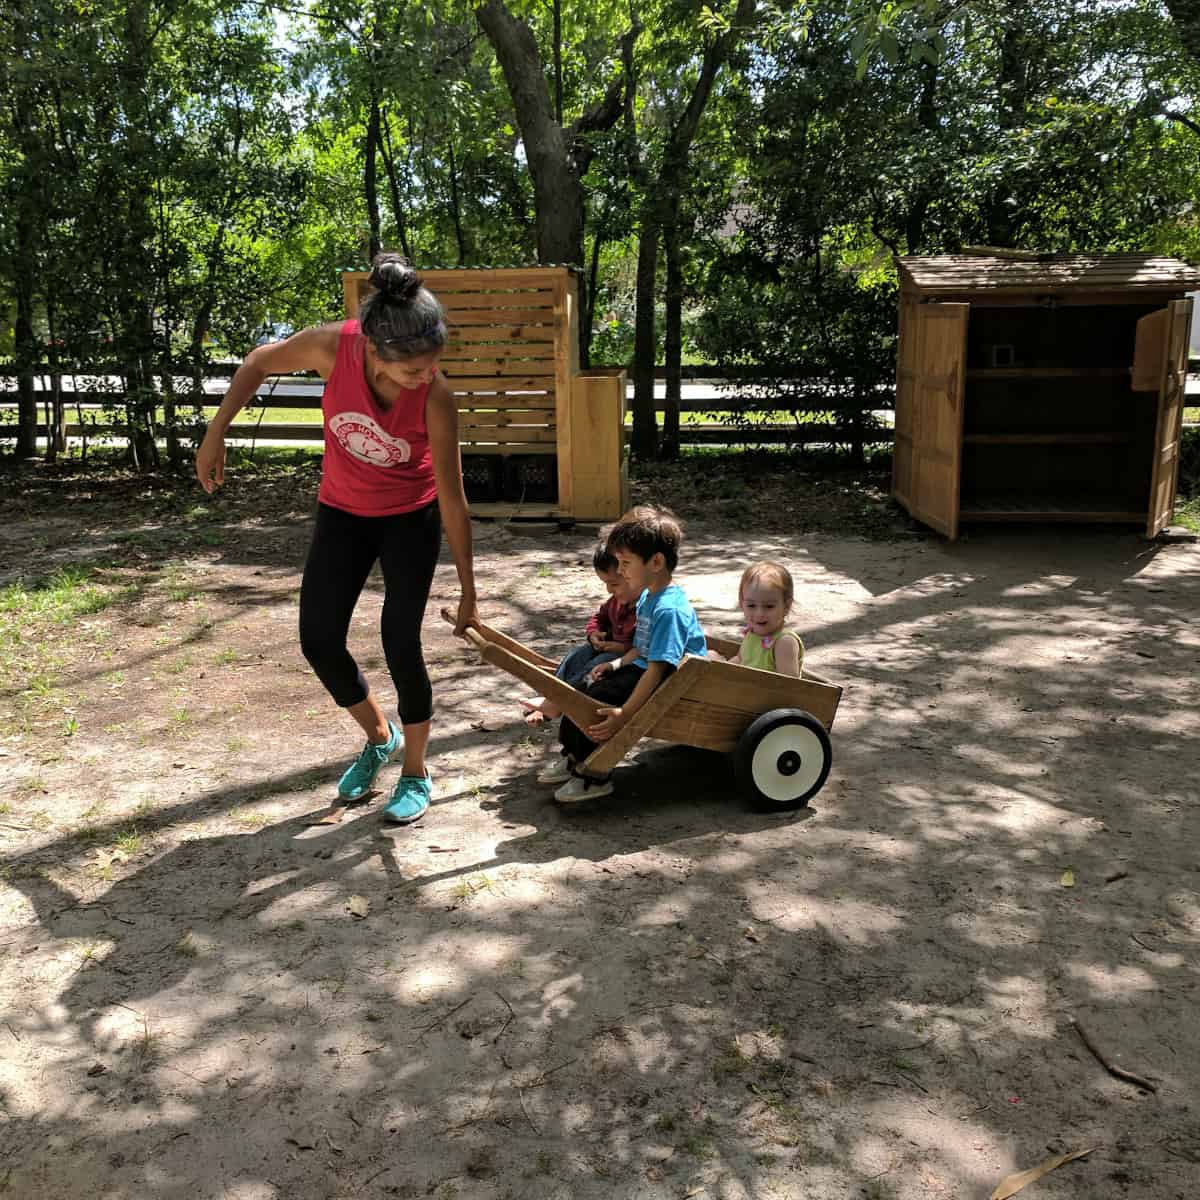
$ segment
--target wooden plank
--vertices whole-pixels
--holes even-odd
[[[571,385],[571,408],[570,469],[573,485],[573,511],[578,520],[616,520],[623,512],[624,492],[622,470],[625,454],[625,409],[626,383],[624,371],[614,375],[579,374],[573,377]]]
[[[1164,367],[1164,355],[1167,350],[1169,309],[1164,307],[1139,319],[1136,324],[1134,358],[1131,376],[1131,391],[1159,391],[1162,380]]]
[[[1052,508],[1039,508],[1032,499],[1027,508],[1006,508],[998,510],[968,507],[963,509],[961,515],[963,521],[978,522],[1099,523],[1141,523],[1147,519],[1146,510],[1099,509],[1095,510]]]
[[[497,645],[534,666],[553,672],[559,665],[557,661],[542,655],[526,647],[521,642],[480,621],[478,629],[481,635],[487,642]],[[441,615],[446,622],[453,626],[457,619],[456,612],[445,606],[441,609]]]
[[[526,346],[538,347],[542,344],[552,345],[555,339],[554,327],[538,325],[503,322],[495,322],[488,325],[457,325],[451,328],[449,345],[453,347],[483,345],[494,346],[501,350],[511,344],[518,350]],[[528,353],[540,352],[532,349]]]
[[[564,511],[574,516],[576,512],[574,495],[575,481],[571,457],[574,436],[571,394],[572,380],[579,372],[578,333],[578,300],[577,281],[573,275],[563,274],[555,293],[556,325],[555,388],[556,397],[558,500]]]
[[[556,405],[553,396],[548,394],[508,393],[462,393],[455,391],[459,413],[474,412],[494,412],[518,414],[522,413],[537,414],[551,424],[550,414]]]
[[[915,306],[918,322],[912,424],[912,472],[908,510],[952,540],[957,537],[964,398],[964,375],[967,327],[970,305],[933,303]]]
[[[666,712],[689,692],[698,681],[705,660],[701,658],[687,658],[679,668],[670,675],[620,730],[607,742],[601,744],[581,765],[585,770],[600,774],[610,771],[643,736],[656,736],[655,727]]]
[[[460,410],[460,428],[492,429],[521,428],[553,431],[554,425],[547,412],[539,412],[471,410]]]
[[[538,695],[542,695],[553,701],[572,721],[582,728],[596,723],[601,705],[556,677],[552,672],[540,669],[501,646],[486,642],[479,649],[483,660],[501,669],[530,685]]]
[[[554,313],[552,304],[548,304],[543,308],[525,308],[487,309],[461,308],[446,315],[452,329],[475,327],[487,328],[512,326],[539,327],[554,330]]]
[[[557,447],[557,433],[552,427],[490,427],[482,428],[468,426],[460,428],[460,441],[462,445],[475,446],[481,443],[491,443],[524,447],[528,445],[542,443]]]
[[[1154,537],[1171,522],[1174,512],[1180,456],[1182,414],[1185,401],[1188,352],[1193,301],[1188,299],[1171,301],[1163,337],[1163,349],[1149,499],[1149,510],[1146,528],[1146,537]]]
[[[453,293],[443,290],[438,295],[448,316],[471,311],[483,313],[521,308],[553,313],[554,286],[548,286],[543,288],[514,289],[500,292],[492,291],[469,293]]]
[[[707,701],[702,703],[686,698],[659,722],[654,736],[680,744],[726,753],[734,752],[741,736],[756,716],[738,708],[731,708]]]
[[[522,519],[553,520],[565,517],[559,508],[542,504],[517,504],[493,502],[471,503],[470,510],[473,517],[496,519]]]
[[[843,690],[837,686],[818,682],[810,677],[798,678],[734,664],[705,659],[699,682],[689,690],[689,699],[698,703],[709,703],[743,711],[752,717],[775,708],[797,708],[807,710],[827,727],[831,727]]]
[[[497,454],[544,455],[548,456],[557,454],[557,445],[553,443],[524,443],[519,446],[505,443],[470,442],[463,445],[464,452],[472,454]],[[547,507],[543,504],[537,505],[531,503],[531,507],[538,507],[539,513],[543,508],[548,514],[559,515],[561,510],[556,506]],[[525,513],[528,506],[511,506]]]
[[[447,378],[460,377],[506,377],[524,380],[535,380],[540,386],[548,388],[551,383],[558,385],[553,372],[553,359],[532,359],[514,356],[508,358],[495,356],[486,358],[458,355],[443,357],[441,368]]]
[[[456,372],[443,372],[452,391],[491,391],[505,394],[526,392],[552,395],[554,390],[554,377],[533,372],[520,373],[504,376],[492,374],[486,375],[469,370],[471,364],[466,364]]]

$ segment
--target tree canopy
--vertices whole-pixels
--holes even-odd
[[[330,320],[339,310],[338,268],[362,265],[380,247],[400,248],[420,267],[566,261],[582,268],[585,357],[635,368],[635,448],[641,455],[675,451],[679,365],[687,359],[787,370],[793,387],[837,376],[850,391],[876,385],[889,369],[894,254],[943,252],[978,243],[1062,251],[1145,250],[1200,258],[1194,180],[1200,177],[1200,6],[1180,0],[833,0],[795,5],[748,0],[398,2],[181,0],[3,0],[0,127],[0,348],[19,377],[19,454],[34,451],[33,372],[109,363],[140,462],[157,462],[159,433],[176,461],[211,360],[241,355],[267,323]],[[657,429],[650,394],[655,364],[669,369],[667,424]]]

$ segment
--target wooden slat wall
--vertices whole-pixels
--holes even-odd
[[[576,342],[571,326],[575,282],[566,268],[545,268],[437,270],[420,271],[423,280],[445,307],[451,338],[442,359],[442,369],[459,402],[460,440],[466,453],[556,454],[568,405],[572,356]],[[347,315],[355,315],[367,289],[367,272],[344,272],[343,281]],[[570,509],[570,480],[559,475],[559,505]]]

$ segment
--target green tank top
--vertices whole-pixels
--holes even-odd
[[[789,629],[784,629],[773,637],[765,639],[759,635],[747,633],[743,638],[739,652],[740,658],[743,665],[776,672],[775,648],[783,637],[794,639],[798,647],[800,664],[803,665],[804,649],[802,641],[798,634]],[[764,646],[764,640],[769,644]]]

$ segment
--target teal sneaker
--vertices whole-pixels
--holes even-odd
[[[400,824],[412,823],[424,815],[430,804],[432,793],[432,780],[427,772],[424,777],[408,776],[401,776],[396,785],[391,798],[384,810],[384,817],[389,821]]]
[[[381,744],[367,743],[363,750],[342,776],[338,785],[338,796],[350,800],[359,799],[370,790],[380,769],[388,762],[400,747],[402,739],[402,733],[389,721],[390,736],[388,742]]]

